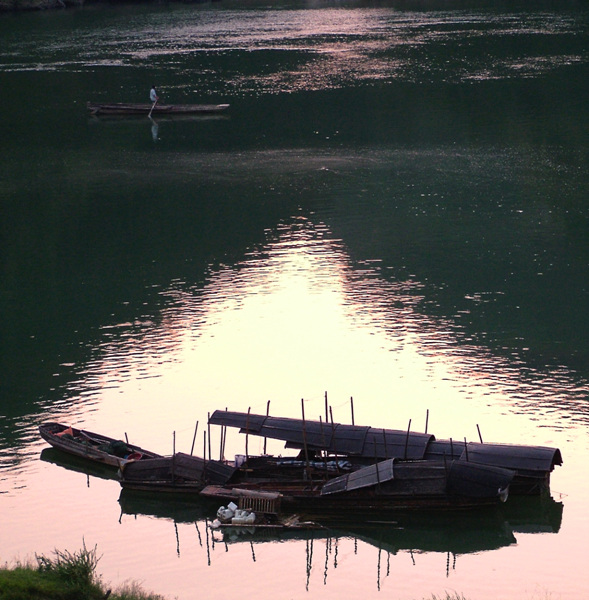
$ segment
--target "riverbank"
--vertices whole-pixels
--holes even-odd
[[[99,558],[95,548],[89,550],[84,546],[79,552],[55,551],[54,558],[36,555],[37,564],[18,564],[15,568],[0,567],[0,597],[4,600],[66,600],[76,598],[76,600],[97,600],[109,598],[113,600],[164,600],[163,596],[144,592],[137,583],[129,583],[113,591],[103,584],[100,577],[95,573]]]
[[[0,12],[29,11],[34,11],[74,7],[80,6],[84,4],[84,0],[0,0]]]
[[[57,9],[63,9],[80,7],[86,4],[95,4],[106,3],[105,0],[90,0],[90,2],[83,0],[0,0],[0,13],[31,11],[39,11]],[[196,5],[207,1],[208,0],[192,0]],[[145,0],[145,3],[149,3],[151,0]]]

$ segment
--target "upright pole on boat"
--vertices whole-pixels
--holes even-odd
[[[197,420],[194,433],[193,439],[191,447],[191,455],[193,455],[194,447],[198,429],[199,423],[199,421]]]
[[[206,456],[207,436],[207,430],[203,431],[203,467],[206,467]]]
[[[174,483],[175,479],[175,464],[176,444],[176,433],[177,432],[173,431],[173,443],[172,464],[172,483]]]
[[[407,455],[409,438],[411,423],[411,418],[409,421],[406,437],[405,445],[404,456],[405,460],[407,459]]]
[[[223,435],[222,450],[222,454],[224,458],[225,452],[226,443],[227,427],[225,426],[223,426],[222,431],[223,429]],[[227,412],[227,407],[225,408],[226,412]]]
[[[248,451],[249,445],[249,419],[251,408],[252,407],[248,407],[248,411],[246,419],[246,440],[245,444],[246,462],[249,460],[249,449]]]
[[[383,435],[384,451],[385,455],[385,459],[388,459],[387,439],[386,435],[386,431],[383,427],[382,431]]]
[[[354,408],[353,397],[350,397],[351,409],[351,417],[352,425],[355,425],[354,412]]]
[[[339,473],[339,467],[337,449],[336,443],[335,428],[333,418],[332,408],[330,405],[329,410],[329,412],[331,420],[332,434],[332,441],[333,445],[335,462],[336,466],[336,469]]]
[[[325,473],[327,476],[327,452],[324,433],[322,416],[320,414],[319,418],[321,437],[321,442],[323,449],[321,453],[323,458]]]
[[[327,392],[326,390],[324,397],[325,395],[325,418],[327,424],[329,421],[328,402]]]
[[[426,412],[426,420],[425,429],[425,433],[426,435],[428,430],[429,414],[429,409],[427,409]]]
[[[478,424],[476,425],[479,437],[481,443],[482,445],[483,441],[480,429]]]
[[[224,460],[223,459],[223,453],[224,437],[226,432],[225,427],[226,426],[221,426],[220,437],[219,458],[220,461]]]
[[[303,443],[305,456],[307,476],[308,479],[311,480],[310,468],[306,434],[306,427],[304,405],[304,399],[301,397],[302,420],[303,434]]]
[[[210,413],[208,413],[207,427],[208,437],[208,454],[209,462],[211,459],[211,444],[210,425]]]
[[[266,449],[267,439],[268,438],[264,437],[263,454],[266,455]],[[267,403],[266,417],[270,416],[269,415],[269,412],[270,400],[268,400]]]
[[[375,468],[377,484],[377,490],[380,494],[380,478],[378,464],[377,449],[376,442],[376,438],[373,438],[374,454],[375,464]]]
[[[465,436],[464,440],[465,456],[467,462],[469,461],[468,452],[467,441]]]

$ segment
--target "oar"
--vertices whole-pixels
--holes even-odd
[[[151,118],[151,115],[154,108],[157,103],[157,99],[153,104],[153,106],[152,106],[150,111],[148,115],[149,118]]]

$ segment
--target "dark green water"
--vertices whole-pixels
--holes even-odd
[[[588,580],[575,566],[588,524],[581,507],[589,495],[582,474],[587,456],[589,353],[589,110],[588,11],[578,3],[513,6],[472,3],[289,4],[277,9],[253,3],[224,2],[194,6],[93,6],[74,11],[0,16],[0,467],[5,500],[17,523],[43,519],[41,484],[62,476],[59,468],[38,461],[37,423],[50,418],[87,423],[97,430],[136,428],[142,445],[169,452],[170,431],[183,428],[190,440],[193,421],[224,405],[237,411],[273,399],[275,413],[296,414],[302,396],[321,410],[323,390],[333,391],[341,408],[349,396],[360,397],[362,421],[396,427],[432,408],[442,438],[481,418],[494,440],[560,446],[566,461],[558,491],[567,495],[562,530],[555,536],[520,538],[514,555],[496,551],[473,558],[450,584],[471,598],[492,598],[485,586],[492,569],[506,569],[514,559],[528,586],[516,585],[504,597],[578,597]],[[92,118],[85,113],[86,101],[144,101],[154,81],[166,102],[229,102],[232,107],[224,118]],[[92,531],[81,507],[72,511],[72,538],[40,525],[38,535],[15,533],[0,559],[79,542]],[[429,567],[431,544],[421,542],[425,557],[418,584],[401,566],[398,598],[415,598],[446,589]],[[353,574],[359,563],[331,586],[310,591],[335,595],[355,581],[360,594],[374,589]],[[115,505],[119,488],[101,483],[88,501]],[[103,522],[97,541],[117,562],[116,536]],[[563,556],[561,570],[536,566],[554,553]],[[137,549],[135,563],[123,559],[131,574],[139,571],[145,550]],[[45,508],[54,524],[66,518],[62,508]],[[156,525],[140,532],[154,543],[161,539]],[[184,584],[161,591],[187,597]],[[178,569],[173,551],[161,568]],[[156,586],[168,581],[162,573],[149,580]],[[308,593],[292,586],[285,598]],[[60,493],[75,495],[74,479]],[[108,562],[109,577],[119,577]]]

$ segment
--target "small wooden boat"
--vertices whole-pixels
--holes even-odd
[[[156,104],[156,105],[145,103],[99,103],[87,102],[87,108],[91,115],[146,115],[150,114],[157,115],[182,115],[205,114],[214,114],[226,111],[230,105],[228,104]]]
[[[55,448],[62,451],[97,463],[119,468],[126,463],[130,462],[156,458],[160,455],[124,441],[54,422],[48,422],[39,426],[39,431],[42,438]]]
[[[235,471],[234,467],[219,461],[205,460],[200,457],[178,452],[171,456],[159,457],[154,459],[136,462],[129,462],[121,466],[119,473],[119,481],[123,489],[155,493],[176,494],[192,494],[197,495],[207,483],[225,483]]]

